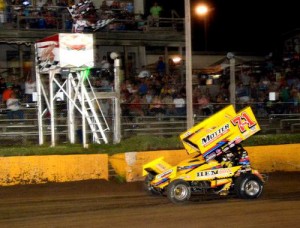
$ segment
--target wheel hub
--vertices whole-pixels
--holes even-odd
[[[247,195],[253,196],[259,192],[260,191],[260,187],[258,183],[255,181],[250,181],[246,184],[245,189],[245,193],[246,191]]]
[[[186,186],[184,185],[178,185],[174,190],[174,195],[176,199],[181,200],[185,198],[188,194],[188,191]]]

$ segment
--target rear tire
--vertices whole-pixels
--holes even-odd
[[[256,176],[252,174],[245,174],[247,175],[243,175],[237,178],[235,182],[235,191],[238,197],[244,199],[253,199],[257,198],[261,195],[263,188],[263,182]]]
[[[170,201],[176,204],[182,204],[187,202],[191,196],[191,190],[189,185],[186,181],[180,180],[176,180],[172,182],[171,182],[168,187],[167,190],[167,196]]]

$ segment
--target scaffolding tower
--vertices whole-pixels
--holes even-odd
[[[51,145],[55,146],[57,126],[56,125],[56,107],[62,96],[67,98],[67,117],[68,135],[70,143],[75,143],[75,133],[78,128],[82,128],[83,144],[87,147],[87,141],[86,137],[87,133],[92,133],[92,138],[94,143],[109,143],[106,134],[110,129],[100,106],[98,99],[91,85],[85,69],[76,69],[75,71],[69,73],[65,81],[62,82],[55,76],[58,75],[58,70],[49,70],[48,74],[49,78],[49,82],[45,84],[43,78],[40,73],[37,73],[38,114],[39,132],[39,143],[43,145],[44,141],[45,129],[43,120],[45,116],[50,116],[51,141]],[[77,110],[81,117],[81,124],[76,118],[75,111]],[[88,92],[87,87],[90,88]]]
[[[59,39],[70,40],[69,36],[78,40],[79,35],[79,41],[86,39],[85,34],[57,34],[59,35],[46,38],[36,44],[36,72],[37,94],[38,115],[39,137],[39,144],[43,144],[45,140],[45,135],[49,130],[46,125],[44,119],[50,116],[50,123],[46,123],[50,128],[51,146],[55,146],[56,142],[56,136],[60,133],[57,124],[56,110],[57,104],[62,99],[66,98],[67,128],[67,133],[70,143],[75,143],[75,132],[80,128],[82,131],[82,142],[84,147],[88,146],[87,139],[87,135],[92,135],[91,142],[99,144],[104,143],[108,143],[107,133],[111,130],[110,129],[100,105],[99,101],[102,97],[95,93],[91,84],[89,77],[89,70],[93,63],[78,67],[78,63],[71,67],[65,68],[68,72],[66,77],[62,80],[61,74],[62,70],[61,65],[62,61],[57,58],[57,49],[63,48],[59,44]],[[120,142],[120,120],[118,119],[120,115],[118,86],[115,85],[115,92],[106,92],[103,98],[112,98],[114,102],[113,108],[114,130],[114,142]],[[46,51],[51,54],[42,59],[40,58]],[[82,48],[76,43],[76,48]],[[72,54],[78,54],[76,49]],[[48,51],[51,47],[52,54]],[[82,61],[87,61],[84,57]],[[78,58],[73,61],[78,61]],[[56,56],[56,59],[52,56]],[[78,115],[80,121],[78,121]]]

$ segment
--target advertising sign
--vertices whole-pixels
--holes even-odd
[[[46,72],[53,69],[59,68],[78,68],[93,67],[94,65],[93,35],[94,34],[70,33],[60,33],[55,35],[45,38],[36,42],[36,62],[38,69],[42,72]]]

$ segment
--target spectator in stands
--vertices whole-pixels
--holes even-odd
[[[243,84],[242,82],[238,82],[237,84],[236,91],[237,101],[242,104],[246,103],[250,101],[249,91],[247,89]]]
[[[100,8],[102,14],[105,13],[105,12],[110,10],[110,8],[107,4],[106,0],[103,0],[101,5]]]
[[[159,24],[159,20],[162,10],[163,10],[161,6],[159,6],[157,2],[154,2],[153,6],[150,9],[150,15],[148,16],[149,26],[157,26],[158,28]]]
[[[147,94],[143,97],[145,97],[145,100],[148,106],[149,109],[151,102],[152,104],[153,96],[153,91],[150,89],[148,89]]]
[[[94,81],[93,88],[96,89],[94,90],[98,92],[102,91],[101,79],[99,78],[98,78]]]
[[[84,14],[86,15],[85,17],[89,23],[91,25],[95,25],[98,19],[98,17],[96,9],[92,1],[89,5],[89,7],[85,10],[88,11]]]
[[[174,96],[177,90],[177,84],[179,83],[174,82],[170,83],[171,85],[170,84],[170,89],[171,93],[170,93],[173,98],[174,98]]]
[[[250,83],[250,90],[249,88],[250,95],[250,99],[255,100],[253,101],[258,101],[259,99],[259,92],[258,83],[254,81]]]
[[[126,6],[126,11],[130,14],[134,13],[134,6],[132,2],[128,2]]]
[[[44,10],[43,9],[43,8],[46,2],[45,0],[37,0],[36,5],[38,11]]]
[[[175,72],[176,65],[174,61],[172,60],[174,59],[169,58],[168,63],[169,71],[170,75],[173,75]]]
[[[247,92],[247,94],[249,94],[250,86],[250,84],[251,78],[249,74],[250,74],[250,70],[248,69],[244,69],[242,68],[240,76],[240,80],[242,83],[244,88]]]
[[[151,74],[149,70],[148,71],[144,65],[143,65],[141,70],[138,75],[138,78],[150,78]]]
[[[144,115],[149,115],[149,109],[152,99],[152,95],[150,90],[148,90],[146,95],[141,96],[141,99],[142,109],[144,113]]]
[[[58,0],[57,2],[57,6],[62,7],[67,7],[68,5],[68,1],[66,0]]]
[[[118,1],[112,1],[111,8],[114,9],[119,9],[120,7],[120,2]]]
[[[47,0],[45,4],[47,6],[51,6],[49,7],[54,6],[55,6],[52,0]]]
[[[138,93],[141,95],[139,96],[143,96],[146,95],[148,90],[148,86],[145,80],[146,79],[140,79],[140,82],[138,86]]]
[[[161,98],[159,95],[155,95],[150,105],[150,114],[156,116],[154,115],[165,114],[165,110],[164,110]]]
[[[198,100],[199,109],[200,109],[203,115],[208,116],[212,114],[213,113],[211,103],[210,105],[210,100],[208,96],[204,94],[202,94],[202,95]]]
[[[163,87],[162,84],[162,83],[159,77],[156,77],[152,83],[152,88],[153,90],[155,95],[160,95],[162,87]]]
[[[289,105],[290,99],[290,89],[287,85],[285,86],[281,86],[283,87],[279,88],[279,98],[282,103],[283,108],[283,112],[281,113],[289,113],[289,109],[290,103]]]
[[[194,88],[192,95],[193,98],[192,101],[194,113],[197,115],[202,115],[202,113],[200,113],[198,102],[198,98],[202,96],[202,92],[200,88],[200,86],[198,86]]]
[[[121,95],[124,95],[126,99],[127,100],[130,95],[130,93],[128,89],[127,88],[126,82],[128,82],[128,80],[124,81],[123,80],[120,86],[120,91]]]
[[[241,72],[240,76],[240,80],[243,84],[243,86],[249,86],[250,84],[251,77],[249,76],[250,70],[248,69],[242,69]]]
[[[106,76],[103,76],[101,79],[101,90],[107,92],[113,91],[112,90],[113,86],[112,85]]]
[[[57,26],[57,19],[55,17],[54,12],[53,12],[50,10],[46,10],[43,15],[43,16],[45,19],[45,24],[46,28],[56,28]]]
[[[269,113],[268,112],[267,107],[266,109],[267,100],[269,99],[267,99],[265,94],[261,92],[261,93],[258,97],[257,103],[255,107],[257,117],[267,117]]]
[[[157,62],[156,63],[156,69],[157,73],[161,76],[164,76],[166,69],[166,65],[164,61],[162,56],[159,56],[159,58]]]
[[[72,32],[77,33],[82,33],[89,27],[93,25],[87,20],[83,18],[83,15],[78,15],[78,16],[74,18],[74,20]]]
[[[185,99],[184,99],[182,94],[180,92],[176,94],[174,99],[173,100],[175,111],[175,113],[174,114],[178,116],[185,116],[186,114],[186,103]]]
[[[165,84],[164,84],[163,88],[161,90],[160,94],[163,95],[169,95],[167,94],[172,95],[172,91],[171,86],[167,83]]]
[[[100,67],[103,72],[109,71],[110,67],[111,67],[109,62],[108,61],[106,56],[103,56],[101,62],[100,63]]]
[[[267,91],[270,83],[270,81],[266,76],[262,76],[259,82],[259,90],[262,91]]]
[[[290,92],[291,101],[292,103],[291,107],[291,111],[294,113],[298,113],[299,111],[299,107],[300,99],[299,101],[300,95],[299,91],[296,87],[296,85],[292,85]]]
[[[139,86],[137,82],[135,82],[132,84],[131,93],[133,94],[138,93],[139,87],[137,86]]]
[[[101,108],[102,112],[105,117],[108,117],[110,113],[110,107],[111,105],[108,99],[99,99],[99,104]]]
[[[3,93],[6,89],[7,88],[5,80],[3,77],[0,77],[0,102],[2,102],[2,97]]]
[[[0,26],[6,22],[5,19],[6,2],[5,0],[0,0]]]
[[[122,91],[120,99],[121,109],[122,117],[127,118],[128,118],[127,121],[132,121],[132,118],[130,114],[130,110],[129,105],[130,99],[129,92],[126,90],[122,90]]]
[[[225,102],[227,101],[225,99],[222,92],[219,92],[216,96],[216,103],[214,107],[214,111],[216,112],[220,110],[226,106]]]
[[[7,87],[4,91],[2,95],[2,99],[3,103],[6,103],[9,98],[11,97],[12,93],[14,93],[13,88],[13,87],[12,83],[7,83]]]
[[[146,29],[145,23],[144,16],[143,14],[136,14],[135,16],[135,20],[137,24],[137,29],[141,31],[145,31]]]
[[[7,115],[8,115],[8,119],[12,120],[16,118],[14,117],[18,117],[15,119],[22,120],[24,119],[24,114],[22,110],[21,109],[20,103],[18,98],[17,98],[15,93],[12,93],[10,97],[10,98],[7,99],[6,104],[8,110]]]
[[[125,91],[125,88],[127,92],[131,95],[133,92],[133,84],[131,80],[127,79],[126,79],[124,83],[124,85],[122,85],[122,86]]]
[[[25,102],[29,103],[33,102],[33,93],[36,92],[36,82],[31,79],[33,78],[29,77],[25,82]]]
[[[164,95],[163,94],[162,99],[163,107],[165,111],[165,114],[168,116],[170,116],[174,114],[175,113],[174,108],[173,97],[168,93]]]
[[[21,82],[20,82],[17,80],[15,80],[13,84],[13,90],[15,94],[18,99],[23,100],[24,92],[22,89]]]
[[[144,112],[143,112],[141,99],[139,94],[138,93],[134,93],[136,94],[133,94],[133,97],[131,101],[130,100],[129,111],[130,115],[137,116],[144,116]]]

